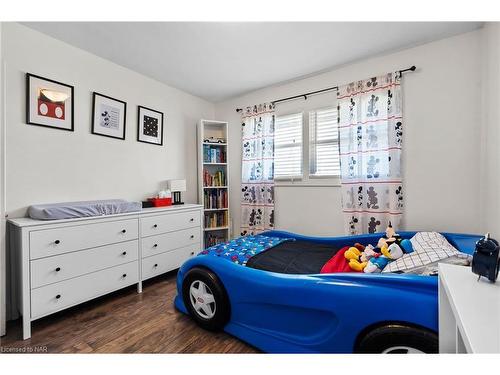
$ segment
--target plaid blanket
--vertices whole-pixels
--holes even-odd
[[[473,259],[470,255],[460,252],[449,243],[443,235],[437,232],[419,232],[410,239],[414,250],[412,253],[406,254],[400,258],[388,264],[383,270],[384,273],[402,271],[404,272],[435,263],[436,264],[441,261],[448,258],[453,257],[458,259],[462,259],[464,264]]]
[[[237,238],[230,241],[213,246],[202,251],[199,255],[210,255],[224,258],[238,264],[245,266],[248,260],[255,255],[273,247],[281,243],[293,239],[289,238],[283,238],[260,235],[252,235]]]

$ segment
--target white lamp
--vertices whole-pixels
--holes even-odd
[[[181,201],[181,192],[187,191],[186,190],[186,180],[184,179],[178,179],[174,180],[169,180],[169,183],[168,183],[170,191],[173,193],[173,199],[174,197],[173,205],[178,205],[183,204],[185,203]]]
[[[42,89],[40,92],[46,97],[53,102],[64,102],[69,96],[68,94],[47,89]]]

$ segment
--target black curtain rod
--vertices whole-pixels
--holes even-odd
[[[300,98],[304,98],[306,101],[308,96],[339,89],[338,88],[338,86],[333,86],[335,87],[331,87],[319,90],[306,93],[276,100],[271,102],[273,104],[277,104],[277,103],[291,100]],[[416,66],[412,66],[409,68],[403,69],[398,71],[401,73],[401,74],[405,72],[412,71],[412,72],[416,70]],[[236,112],[240,112],[244,109],[240,108],[236,108]]]

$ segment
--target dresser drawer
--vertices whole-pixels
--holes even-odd
[[[144,238],[141,240],[142,244],[142,256],[143,258],[169,251],[182,247],[200,243],[200,228],[196,227],[187,229]]]
[[[87,250],[83,250],[50,257],[33,260],[30,265],[31,269],[31,287],[32,289],[104,269],[118,265],[134,261],[138,259],[138,240],[134,240],[121,243],[99,247]]]
[[[197,210],[187,212],[171,213],[157,216],[145,217],[140,219],[141,231],[141,236],[148,236],[185,229],[187,228],[196,227],[201,225],[201,212]]]
[[[82,225],[52,229],[34,231],[30,232],[30,258],[34,259],[66,253],[72,251],[91,248],[104,245],[133,240],[138,238],[138,219],[129,219],[131,220],[116,221]]]
[[[155,276],[178,268],[188,259],[196,255],[200,250],[200,243],[197,244],[177,249],[149,257],[142,260],[142,279],[144,280]]]
[[[42,287],[32,290],[31,295],[31,313],[32,319],[38,318],[102,295],[115,290],[134,284],[138,282],[138,261],[128,263],[107,269],[64,281]]]

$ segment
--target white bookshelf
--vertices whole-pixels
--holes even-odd
[[[230,239],[230,231],[228,169],[227,157],[228,153],[228,123],[223,121],[207,120],[203,119],[199,121],[197,134],[198,142],[198,201],[204,208],[204,234],[203,239],[205,248],[213,244],[210,240],[214,240],[218,242],[224,242]],[[205,177],[205,171],[214,178],[213,185],[208,186]],[[215,204],[209,204],[210,199],[206,196],[211,196],[220,197]],[[214,225],[213,217],[219,219],[218,225]],[[211,139],[220,140],[219,142],[212,141]],[[217,157],[217,155],[225,155],[225,157]],[[221,202],[225,194],[225,202]]]

